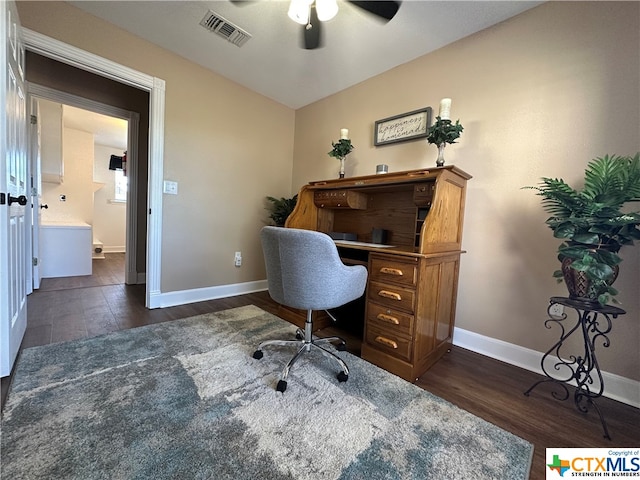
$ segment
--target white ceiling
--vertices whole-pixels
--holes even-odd
[[[65,127],[94,134],[94,143],[120,149],[127,150],[128,124],[127,120],[112,117],[96,113],[70,106],[64,104],[63,109],[63,122]]]
[[[186,58],[246,87],[294,109],[302,107],[518,14],[541,3],[537,1],[431,1],[405,0],[394,18],[387,24],[342,0],[338,1],[340,9],[336,17],[323,25],[325,47],[311,51],[300,48],[301,26],[287,18],[288,0],[249,1],[240,4],[223,1],[68,1],[73,5],[114,24],[134,34]],[[241,48],[198,25],[209,9],[251,34],[252,38]]]
[[[108,116],[68,105],[64,105],[55,101],[42,98],[38,98],[38,102],[41,115],[51,118],[57,118],[61,113],[63,126],[69,128],[93,134],[94,138],[94,144],[104,145],[125,151],[127,149],[128,131],[128,121],[123,119]]]

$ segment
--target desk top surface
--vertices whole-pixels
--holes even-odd
[[[347,177],[339,179],[333,179],[314,181],[308,183],[310,188],[332,188],[361,187],[369,185],[378,185],[408,183],[418,182],[422,180],[427,180],[438,176],[440,171],[447,170],[466,180],[473,178],[469,174],[458,168],[453,165],[448,166],[396,172],[391,172],[384,174],[377,174],[353,177]]]
[[[346,248],[366,251],[374,253],[383,253],[411,257],[418,257],[422,258],[439,257],[453,254],[458,255],[467,252],[464,250],[458,250],[434,253],[417,253],[413,247],[403,246],[386,245],[363,242],[338,240],[333,240],[338,248]]]

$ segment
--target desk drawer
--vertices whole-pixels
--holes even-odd
[[[381,328],[410,337],[412,336],[414,319],[413,315],[406,314],[393,309],[387,308],[370,301],[367,306],[367,325],[371,325],[375,327]]]
[[[407,311],[413,314],[415,303],[415,292],[414,290],[372,281],[369,285],[368,292],[368,299],[391,309],[398,309]]]
[[[366,332],[366,342],[374,348],[399,358],[410,361],[411,357],[411,343],[410,339],[392,333],[385,329],[380,329],[373,326],[367,325]]]
[[[390,282],[408,286],[415,286],[417,282],[417,260],[411,260],[403,261],[382,256],[377,256],[371,255],[370,279],[375,281]]]

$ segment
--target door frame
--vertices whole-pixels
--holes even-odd
[[[149,152],[147,205],[146,291],[145,304],[147,308],[160,308],[161,288],[162,182],[163,174],[165,87],[164,80],[135,70],[26,28],[23,28],[24,44],[26,49],[35,53],[146,91],[150,93]]]
[[[129,186],[127,193],[126,218],[125,275],[125,284],[131,284],[144,283],[144,279],[139,278],[136,267],[137,249],[137,203],[131,199],[137,199],[138,179],[138,143],[139,121],[140,115],[136,112],[126,110],[113,106],[30,82],[27,87],[28,96],[33,100],[44,99],[71,106],[107,116],[123,119],[128,122],[127,137],[127,155]],[[38,161],[35,157],[35,152],[31,152],[31,163]],[[34,256],[38,257],[38,252],[34,252]]]
[[[27,98],[26,102],[28,111],[27,116],[30,120],[28,134],[28,164],[29,168],[31,208],[30,229],[31,243],[29,249],[32,256],[32,268],[28,273],[28,278],[27,293],[30,294],[36,289],[40,289],[41,275],[39,263],[39,228],[41,220],[41,161],[40,157],[41,149],[41,136],[40,121],[33,123],[33,117],[40,119],[39,105],[29,93],[27,83]]]

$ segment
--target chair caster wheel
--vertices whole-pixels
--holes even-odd
[[[298,340],[302,340],[304,339],[304,335],[303,334],[299,329],[296,333],[295,338]]]
[[[342,371],[337,375],[337,379],[340,381],[338,382],[346,382],[348,379],[348,375],[343,371]]]
[[[336,349],[339,351],[346,351],[347,349],[346,344],[344,341],[336,346]]]
[[[287,382],[282,380],[280,380],[277,385],[276,390],[279,392],[285,392],[285,391],[287,387]]]
[[[253,354],[253,358],[256,359],[261,359],[263,356],[263,352],[260,350],[256,350]]]

